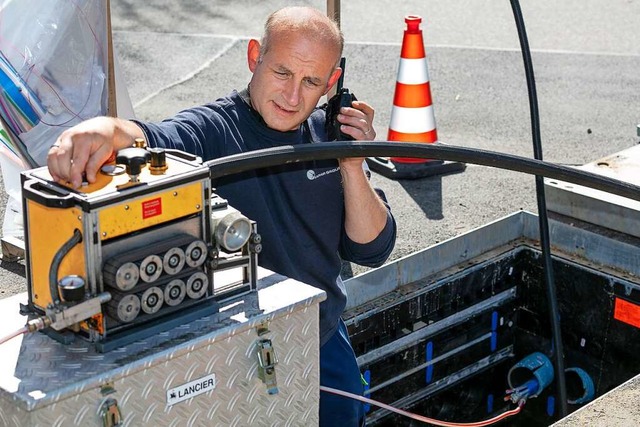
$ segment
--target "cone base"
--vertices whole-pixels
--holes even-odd
[[[448,161],[432,160],[421,163],[398,163],[389,158],[381,157],[370,157],[366,159],[369,168],[373,171],[391,179],[417,179],[432,176],[461,172],[466,169],[466,163]]]

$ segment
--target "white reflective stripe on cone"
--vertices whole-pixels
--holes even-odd
[[[429,78],[426,60],[426,58],[408,59],[401,58],[399,65],[397,80],[398,83],[409,84],[421,84],[429,82]]]
[[[408,133],[420,133],[432,131],[436,128],[433,106],[417,108],[409,108],[393,106],[391,116],[389,128],[397,132]]]

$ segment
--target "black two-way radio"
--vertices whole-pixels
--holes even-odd
[[[325,126],[327,133],[328,141],[333,141],[340,140],[345,141],[354,140],[354,138],[340,131],[341,124],[337,119],[337,117],[340,112],[341,107],[351,107],[353,101],[358,100],[348,89],[343,87],[343,83],[345,74],[346,58],[342,57],[340,63],[342,73],[337,83],[337,93],[328,101],[326,109],[326,121]]]

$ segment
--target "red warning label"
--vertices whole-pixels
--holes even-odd
[[[142,218],[147,219],[151,217],[157,216],[162,214],[162,202],[160,197],[153,199],[149,200],[142,203]]]
[[[640,329],[640,305],[635,304],[619,298],[615,298],[614,315],[615,319],[633,326]]]

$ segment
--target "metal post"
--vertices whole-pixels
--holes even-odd
[[[340,0],[327,0],[327,16],[335,20],[340,29],[341,23],[341,4]],[[327,99],[329,99],[336,94],[337,90],[335,85],[327,94]]]
[[[341,9],[340,0],[327,0],[327,16],[334,19],[337,23],[340,28],[341,22]]]
[[[117,111],[116,88],[114,64],[114,58],[113,45],[112,32],[110,8],[110,0],[106,0],[106,25],[107,47],[107,74],[108,72],[107,81],[107,92],[108,96],[107,105],[107,115],[111,117],[117,117]]]

